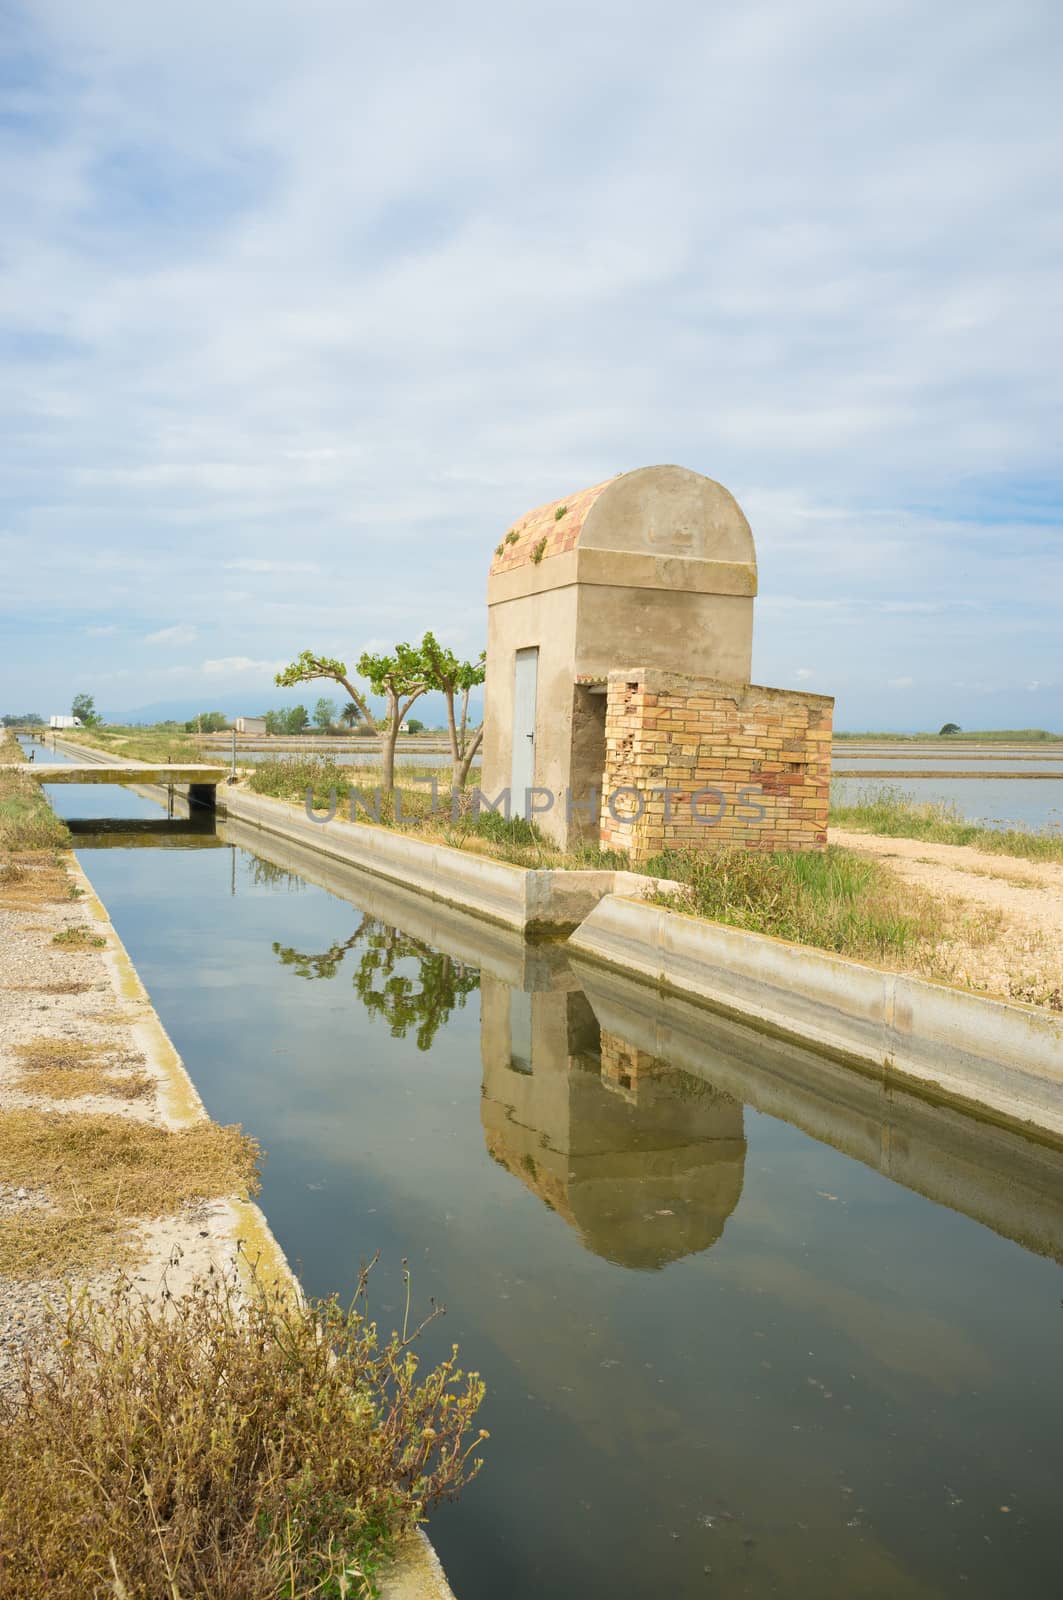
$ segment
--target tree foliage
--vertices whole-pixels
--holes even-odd
[[[953,722],[946,722],[940,730],[939,736],[946,736],[962,732],[961,726]]]
[[[293,662],[276,675],[275,682],[280,686],[290,687],[296,684],[326,678],[333,680],[344,688],[366,722],[375,730],[376,722],[363,695],[350,679],[346,665],[341,659],[315,655],[305,649]]]
[[[382,695],[385,701],[385,712],[383,762],[383,787],[387,796],[394,790],[395,750],[399,729],[410,709],[429,687],[424,647],[401,642],[389,653],[364,652],[358,661],[358,673],[369,682],[374,693]]]
[[[310,720],[305,706],[299,705],[295,707],[267,711],[264,719],[267,733],[273,735],[299,735],[304,731]]]
[[[485,653],[473,661],[464,661],[427,631],[418,645],[400,641],[390,652],[363,652],[357,663],[357,674],[368,683],[371,692],[386,701],[382,722],[372,714],[366,697],[351,679],[345,661],[304,651],[275,677],[281,687],[328,677],[346,690],[354,707],[369,729],[383,734],[383,787],[389,795],[394,786],[395,747],[399,730],[416,701],[430,691],[440,692],[446,701],[455,787],[462,788],[483,738],[483,727],[470,728],[468,713],[470,692],[485,681]],[[354,715],[345,710],[343,717],[350,725]]]
[[[76,718],[86,727],[99,725],[103,719],[96,713],[94,705],[94,697],[84,693],[74,695],[71,708],[71,715]]]
[[[185,731],[192,732],[213,733],[226,731],[229,727],[229,720],[224,713],[217,711],[211,711],[198,714],[184,724]]]
[[[335,723],[337,715],[337,705],[335,700],[327,697],[322,697],[317,700],[313,714],[313,723],[323,732],[327,732]]]
[[[471,730],[468,721],[469,698],[472,689],[485,683],[486,655],[483,651],[475,661],[462,661],[450,649],[440,645],[431,632],[427,632],[421,645],[429,687],[442,693],[446,704],[448,733],[450,737],[454,788],[461,789],[465,785],[472,762],[483,740],[483,724]]]

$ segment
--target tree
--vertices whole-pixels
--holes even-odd
[[[346,724],[348,729],[353,728],[354,724],[359,721],[361,717],[361,713],[357,705],[352,701],[348,701],[340,713],[340,721]]]
[[[74,696],[71,708],[71,715],[87,727],[99,725],[103,719],[95,712],[93,696],[82,693]]]
[[[416,735],[424,731],[425,725],[416,718],[406,720],[406,731],[410,734]]]
[[[316,703],[313,715],[313,722],[323,732],[327,732],[335,724],[337,712],[337,704],[332,698],[322,697]]]
[[[395,748],[400,726],[412,706],[430,687],[424,647],[398,643],[391,654],[364,652],[358,663],[358,673],[368,680],[373,691],[385,698],[386,720],[384,728],[383,783],[386,796],[391,796],[394,786]]]
[[[947,722],[941,727],[939,736],[946,736],[962,732],[961,726],[953,722]]]
[[[289,710],[285,718],[285,732],[292,735],[302,734],[310,723],[309,714],[304,706],[300,704]]]
[[[469,771],[483,739],[483,724],[474,730],[468,727],[468,706],[471,689],[483,684],[485,677],[485,651],[474,662],[462,661],[450,650],[440,645],[430,632],[426,632],[421,648],[427,672],[427,686],[442,693],[445,701],[453,768],[453,787],[458,790],[464,789]],[[455,705],[460,695],[460,713]]]
[[[361,716],[371,729],[375,730],[377,725],[364,697],[349,679],[345,663],[339,659],[315,656],[312,652],[304,650],[295,661],[276,675],[275,682],[280,686],[291,687],[298,683],[327,678],[339,683],[347,692]]]
[[[185,723],[185,731],[190,732],[213,733],[226,731],[229,726],[228,720],[224,713],[218,711],[199,713],[195,718]]]

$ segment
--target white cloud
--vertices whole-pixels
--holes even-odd
[[[204,676],[211,677],[242,676],[273,677],[286,664],[282,658],[274,661],[250,659],[244,655],[203,661],[201,670]]]
[[[0,146],[4,231],[0,332],[14,334],[0,410],[6,477],[2,611],[32,612],[46,594],[60,640],[88,614],[114,620],[126,666],[160,604],[242,660],[268,662],[337,635],[342,656],[432,627],[475,648],[483,636],[485,570],[500,533],[526,508],[632,465],[676,459],[726,482],[750,514],[761,560],[754,677],[792,682],[792,661],[817,660],[816,684],[872,694],[902,662],[918,679],[989,672],[1015,685],[1051,679],[1063,578],[1058,530],[1063,219],[1055,202],[1063,173],[1055,94],[1062,13],[1045,3],[769,0],[727,10],[676,0],[602,14],[578,0],[563,11],[565,50],[540,11],[470,2],[453,18],[423,3],[371,14],[335,4],[169,7],[165,28],[125,0],[42,0],[22,10],[15,136]],[[38,648],[13,651],[10,694],[70,691],[68,659],[41,633]],[[256,577],[254,601],[226,589],[224,571]]]
[[[178,624],[161,629],[145,636],[143,642],[151,644],[181,644],[193,642],[197,636],[197,630],[194,625],[186,624]]]
[[[251,558],[224,562],[225,570],[253,573],[290,575],[295,574],[316,574],[321,570],[317,562],[295,562],[283,560],[271,560]]]
[[[892,690],[901,690],[913,687],[915,682],[914,677],[906,676],[887,679],[887,687]]]
[[[813,669],[803,667],[795,669],[793,674],[794,678],[800,681],[805,681],[814,677],[815,673]]]
[[[106,637],[115,635],[120,631],[116,625],[102,625],[100,626],[86,626],[83,631],[87,637]]]

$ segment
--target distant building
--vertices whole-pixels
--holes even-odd
[[[51,715],[49,725],[52,730],[76,729],[82,726],[81,720],[75,717],[66,715]]]
[[[234,722],[235,729],[238,734],[265,735],[267,731],[265,717],[237,717]]]

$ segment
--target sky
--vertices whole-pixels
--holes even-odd
[[[1063,726],[1063,111],[1063,9],[1056,0],[777,0],[433,5],[367,6],[352,0],[0,1],[0,710],[60,712],[82,691],[112,716],[160,706],[250,713],[329,690],[276,691],[272,674],[305,647],[348,660],[429,629],[466,655],[484,645],[486,571],[500,534],[527,509],[636,466],[675,461],[724,482],[749,516],[759,553],[753,680],[836,695],[839,728]]]

